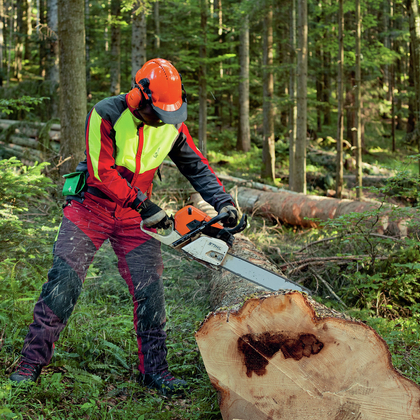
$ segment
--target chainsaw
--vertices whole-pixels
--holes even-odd
[[[244,230],[247,226],[247,216],[243,215],[236,227],[226,228],[217,223],[228,217],[228,213],[222,213],[212,218],[202,211],[192,206],[186,206],[179,210],[175,215],[170,217],[171,227],[165,231],[164,236],[157,232],[144,229],[142,221],[141,230],[147,234],[172,248],[182,251],[187,257],[196,261],[203,265],[213,269],[223,268],[235,274],[268,290],[275,291],[281,289],[303,291],[308,294],[308,290],[283,276],[263,268],[228,252],[234,243],[234,235]]]

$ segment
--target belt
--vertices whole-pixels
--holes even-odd
[[[95,187],[88,186],[86,192],[95,196],[102,199],[106,199],[113,202],[114,201],[99,189]]]

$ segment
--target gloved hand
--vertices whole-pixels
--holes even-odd
[[[158,206],[150,200],[146,198],[136,210],[138,211],[142,218],[144,226],[150,228],[156,228],[167,229],[172,225],[165,211]]]
[[[238,212],[236,208],[232,205],[227,205],[220,209],[219,214],[224,213],[228,213],[229,216],[221,221],[224,227],[234,227],[237,225],[238,221]]]

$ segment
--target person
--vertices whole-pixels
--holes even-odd
[[[137,337],[139,365],[139,383],[167,395],[184,393],[188,382],[174,377],[168,369],[165,326],[166,320],[162,274],[163,266],[159,242],[140,230],[140,222],[149,229],[167,228],[170,222],[166,212],[151,200],[151,187],[155,173],[168,155],[191,184],[219,213],[226,212],[225,226],[231,227],[237,224],[237,211],[231,196],[227,193],[206,159],[196,147],[184,122],[187,118],[187,99],[180,75],[171,62],[157,58],[147,61],[136,74],[134,87],[129,93],[107,98],[97,103],[89,113],[86,120],[86,159],[78,164],[76,172],[70,175],[82,176],[84,187],[76,194],[71,195],[73,182],[68,188],[62,221],[53,249],[53,264],[34,309],[34,319],[25,338],[19,365],[9,379],[15,382],[37,381],[43,367],[49,364],[52,357],[54,345],[65,326],[79,297],[88,268],[96,252],[108,238],[118,258],[119,272],[126,282],[134,304],[134,325]],[[66,182],[62,191],[66,193]]]

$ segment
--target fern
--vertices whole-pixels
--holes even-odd
[[[64,367],[70,375],[72,377],[76,380],[84,383],[91,384],[95,382],[96,383],[102,385],[103,381],[99,376],[93,374],[81,369],[73,367],[69,365],[65,365]]]

